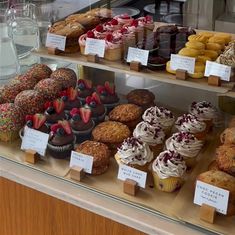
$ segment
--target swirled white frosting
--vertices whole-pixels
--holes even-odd
[[[199,140],[192,134],[188,132],[180,132],[173,134],[171,137],[167,139],[165,143],[167,151],[168,150],[175,151],[185,158],[192,158],[197,156],[201,149],[203,145],[203,142]]]
[[[193,102],[189,108],[189,112],[194,115],[200,120],[210,120],[215,118],[216,116],[217,111],[215,107],[213,107],[211,103],[206,101],[203,101],[199,102]]]
[[[122,147],[119,147],[117,152],[120,158],[120,161],[125,164],[135,164],[143,166],[144,165],[147,163],[152,161],[153,157],[153,153],[150,149],[148,145],[140,140],[134,137],[130,137],[130,138],[125,139],[121,146]]]
[[[175,123],[175,127],[180,131],[188,132],[192,133],[196,133],[204,131],[206,128],[206,124],[202,121],[201,121],[195,116],[191,114],[183,114],[182,116],[178,117],[178,118]]]
[[[164,129],[166,129],[172,126],[174,122],[174,117],[171,111],[163,107],[160,107],[155,106],[148,108],[144,113],[142,117],[144,121],[145,121],[155,126],[156,124],[157,126],[159,125]]]
[[[158,156],[154,161],[152,165],[152,169],[155,173],[156,172],[159,177],[159,178],[164,179],[171,177],[182,177],[184,174],[186,170],[186,165],[179,153],[172,151],[167,150],[162,152],[158,155]]]
[[[148,123],[144,121],[143,121],[139,123],[138,124],[134,130],[133,135],[134,137],[138,138],[142,141],[152,146],[154,146],[158,144],[162,144],[165,138],[165,134],[161,127],[159,126],[153,126]]]

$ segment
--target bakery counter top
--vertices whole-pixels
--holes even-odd
[[[23,165],[11,160],[0,157],[0,177],[2,177],[23,185],[72,204],[78,207],[82,208],[113,220],[120,223],[134,228],[145,233],[150,234],[168,235],[173,234],[184,234],[199,235],[204,233],[183,223],[180,223],[139,208],[93,191],[80,186],[71,182],[68,182],[61,178],[53,176],[44,172],[33,169],[27,165]]]

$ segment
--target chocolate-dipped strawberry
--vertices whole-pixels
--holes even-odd
[[[85,103],[85,98],[88,96],[93,95],[91,94],[95,91],[94,90],[92,86],[92,82],[89,80],[83,79],[79,79],[77,84],[78,90],[78,96],[81,102],[84,103]]]
[[[77,89],[76,89],[72,87],[67,88],[69,89],[64,90],[60,93],[61,99],[64,101],[65,105],[64,109],[66,110],[70,110],[74,108],[78,108],[81,107],[81,103],[78,97],[78,93]]]

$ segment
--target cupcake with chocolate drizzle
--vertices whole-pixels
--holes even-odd
[[[67,110],[72,110],[74,108],[80,108],[81,106],[81,102],[80,102],[78,97],[78,93],[77,89],[73,88],[74,87],[71,87],[67,88],[67,89],[60,92],[60,96],[63,101],[64,101],[65,105],[64,109]]]
[[[140,140],[140,139],[134,137],[130,137],[126,139],[125,139],[122,144],[118,149],[117,153],[115,154],[115,158],[118,164],[124,164],[129,166],[143,171],[148,172],[148,168],[153,159],[153,153],[150,149],[148,145]]]

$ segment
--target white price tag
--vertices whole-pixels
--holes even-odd
[[[221,80],[228,81],[230,81],[231,71],[231,67],[226,65],[220,64],[215,62],[207,61],[206,64],[205,72],[205,76],[211,76],[209,75],[219,76]]]
[[[148,61],[149,51],[147,50],[145,50],[137,48],[129,47],[128,49],[127,62],[130,62],[135,61],[139,62],[143,65],[147,66]]]
[[[200,181],[197,181],[196,186],[194,198],[194,203],[201,206],[203,203],[213,207],[217,209],[215,210],[218,212],[226,215],[227,213],[228,202],[229,196],[229,191],[214,186]]]
[[[26,126],[24,129],[24,135],[22,140],[21,149],[24,150],[30,149],[35,151],[42,156],[45,156],[45,154],[48,142],[49,136],[48,134],[35,130]]]
[[[186,70],[188,73],[193,74],[194,72],[195,67],[195,63],[196,59],[191,57],[184,56],[173,54],[171,54],[170,66],[171,70],[175,70],[179,69]]]
[[[140,187],[145,188],[146,183],[147,173],[131,167],[127,166],[123,164],[119,166],[118,177],[118,179],[125,181],[127,179],[131,179],[137,182]]]
[[[85,53],[86,55],[89,54],[97,54],[98,56],[103,58],[104,57],[105,49],[105,40],[95,39],[91,38],[87,38],[86,41],[85,49]]]
[[[55,48],[56,48],[62,51],[65,51],[66,37],[64,36],[48,33],[47,34],[46,43],[46,47]]]
[[[71,155],[70,164],[70,168],[74,166],[78,166],[84,169],[85,172],[91,174],[92,170],[93,162],[93,157],[85,154],[80,153],[73,151],[72,151]]]

